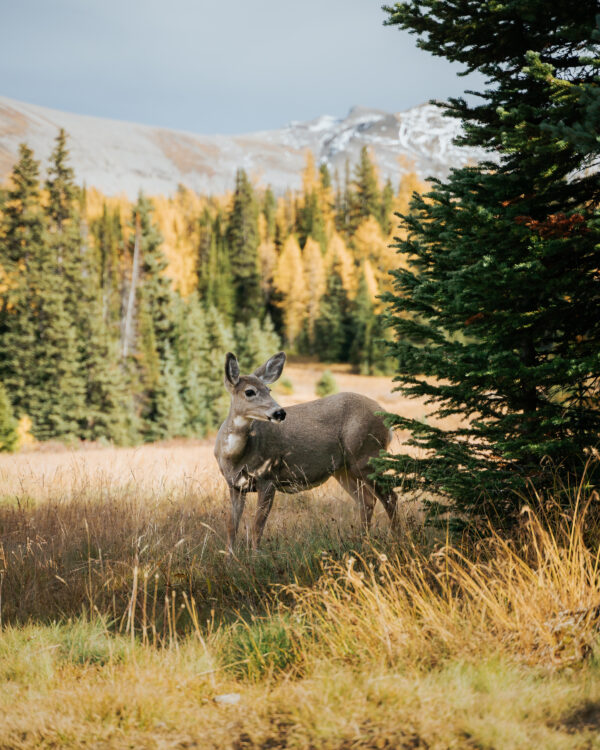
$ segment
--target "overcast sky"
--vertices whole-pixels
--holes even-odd
[[[0,0],[0,94],[24,101],[73,112],[175,128],[200,133],[237,133],[277,128],[293,120],[306,120],[325,113],[343,117],[354,104],[398,112],[433,98],[444,98],[481,85],[478,78],[457,78],[457,68],[416,48],[415,37],[383,24],[386,17],[379,0],[107,0]]]

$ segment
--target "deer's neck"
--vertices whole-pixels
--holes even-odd
[[[233,461],[242,456],[245,450],[251,431],[252,420],[247,419],[243,417],[233,415],[230,413],[227,419],[223,445],[223,451],[228,460]]]

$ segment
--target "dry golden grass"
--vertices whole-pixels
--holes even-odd
[[[533,498],[519,530],[508,539],[492,533],[477,538],[451,539],[423,528],[411,507],[403,507],[402,531],[392,536],[383,513],[378,513],[371,536],[360,537],[352,502],[334,483],[294,496],[278,496],[258,555],[248,550],[247,509],[234,559],[223,554],[228,495],[213,460],[210,440],[124,449],[92,447],[75,451],[53,446],[0,458],[0,748],[278,748],[600,748],[600,610],[598,497],[584,484],[572,491],[572,509],[548,516],[551,498]],[[214,699],[233,692],[240,701],[229,706]],[[306,390],[295,384],[295,398],[303,398],[311,383],[305,366]]]
[[[34,445],[16,454],[0,454],[0,494],[5,497],[30,498],[37,501],[84,495],[90,487],[101,488],[105,494],[129,487],[145,496],[163,493],[174,487],[179,494],[213,495],[224,488],[213,454],[214,437],[206,440],[183,440],[131,448],[118,448],[89,445],[69,447],[56,443]],[[379,402],[385,410],[420,419],[427,418],[428,408],[418,400],[410,400],[391,392],[393,385],[391,378],[354,375],[346,366],[330,366],[341,390],[357,391]],[[322,373],[329,366],[313,364],[286,365],[285,374],[293,384],[292,394],[277,393],[276,397],[283,407],[315,399],[315,386]],[[399,433],[392,442],[392,450],[399,450],[406,435]],[[453,420],[446,420],[446,424],[451,425]]]

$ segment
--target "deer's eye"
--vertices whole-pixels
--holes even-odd
[[[252,397],[256,395],[256,391],[255,391],[251,389],[246,389],[245,391],[245,395],[248,397]]]

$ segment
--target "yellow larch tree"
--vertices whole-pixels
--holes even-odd
[[[392,240],[388,237],[383,236],[379,222],[373,217],[369,215],[359,226],[352,239],[358,262],[368,262],[380,291],[391,290],[392,282],[389,271],[398,265],[396,250],[391,246]]]
[[[370,259],[378,268],[385,252],[386,240],[382,234],[380,224],[374,216],[370,215],[361,222],[352,238],[352,243],[355,249],[357,260],[362,261]]]
[[[282,307],[286,337],[288,344],[292,347],[301,330],[306,314],[306,299],[307,295],[301,251],[298,243],[294,235],[289,235],[285,242],[275,270],[274,279],[274,286],[281,296],[280,306]]]
[[[315,165],[315,161],[314,156],[311,150],[307,149],[305,159],[305,165],[302,176],[303,194],[305,201],[307,196],[318,188],[318,180]]]
[[[413,192],[422,193],[426,191],[427,186],[414,171],[403,173],[400,180],[399,189],[394,202],[394,211],[403,214],[407,213],[409,205]]]
[[[369,294],[374,307],[375,312],[380,313],[382,306],[381,301],[377,299],[377,295],[380,293],[379,286],[373,267],[370,261],[367,258],[362,265],[362,271]]]
[[[181,188],[171,199],[160,196],[153,198],[153,203],[155,208],[154,217],[163,238],[162,249],[168,263],[166,273],[173,282],[174,287],[186,298],[197,286],[198,281],[196,272],[197,250],[199,240],[197,219],[203,207],[203,202],[200,197],[188,190]]]
[[[306,311],[308,327],[308,333],[311,343],[314,338],[314,327],[316,319],[319,317],[321,299],[326,289],[326,279],[324,259],[321,250],[320,244],[313,239],[309,237],[306,242],[303,251],[303,258],[304,274],[306,290]]]
[[[98,219],[102,216],[105,204],[109,210],[119,209],[120,216],[125,220],[121,223],[126,223],[126,220],[131,214],[132,203],[124,193],[116,196],[107,196],[94,187],[86,188],[85,197],[85,206],[86,218],[88,222]]]
[[[295,230],[296,216],[296,205],[293,193],[287,191],[285,195],[278,198],[277,203],[275,225],[276,223],[276,235],[278,243],[283,244],[287,238]]]

